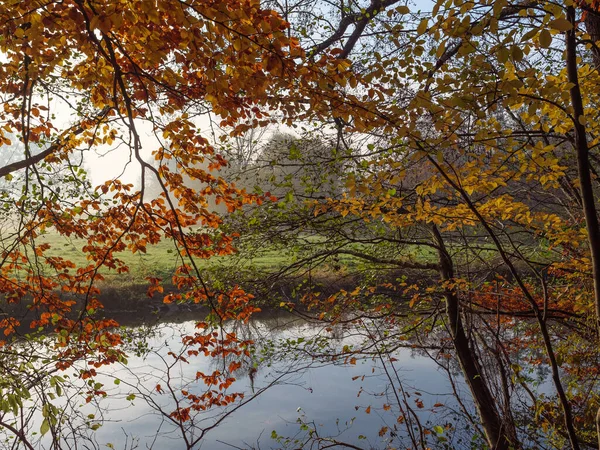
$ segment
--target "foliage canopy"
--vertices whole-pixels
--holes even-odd
[[[115,319],[101,313],[100,292],[108,273],[126,274],[130,269],[122,253],[141,253],[167,239],[174,244],[179,262],[170,280],[148,277],[148,295],[163,295],[165,303],[202,303],[212,312],[184,342],[191,352],[229,360],[229,369],[196,376],[213,390],[200,397],[181,391],[185,399],[168,417],[185,428],[194,412],[238,402],[241,396],[225,392],[252,342],[222,330],[225,320],[246,321],[259,309],[251,294],[235,284],[208,283],[199,260],[232,254],[250,240],[295,248],[300,255],[278,274],[321,266],[338,273],[340,256],[362,261],[370,277],[358,279],[356,289],[323,295],[307,290],[302,300],[316,318],[334,323],[375,313],[393,330],[403,329],[395,314],[403,307],[415,325],[407,328],[449,337],[444,346],[459,363],[477,410],[477,423],[490,449],[525,448],[540,426],[545,446],[583,448],[596,441],[595,419],[600,403],[597,381],[600,322],[600,230],[597,217],[599,116],[600,18],[597,2],[573,1],[437,0],[426,13],[395,0],[277,3],[252,0],[67,0],[63,1],[9,0],[1,1],[0,136],[3,153],[18,147],[20,159],[3,159],[0,175],[13,186],[0,194],[2,326],[10,368],[1,382],[0,424],[30,449],[29,436],[4,417],[21,409],[31,387],[20,380],[37,374],[55,387],[60,372],[86,361],[79,378],[92,381],[101,367],[127,358]],[[251,189],[252,172],[262,170],[256,156],[243,155],[244,182],[228,180],[226,149],[248,134],[273,124],[284,125],[298,137],[297,144],[265,150],[274,189]],[[514,398],[531,392],[516,360],[527,351],[532,363],[549,365],[555,398],[531,397],[525,418],[515,417]],[[136,167],[141,188],[115,176],[94,187],[84,165],[96,153],[126,155],[122,168]],[[30,343],[52,330],[51,355],[21,363],[23,356],[13,338],[27,328]],[[87,262],[76,264],[40,238],[49,231],[79,243]],[[42,433],[52,431],[60,442],[56,405],[45,406]],[[106,394],[101,385],[90,381],[87,399]],[[159,187],[158,197],[145,192],[150,182]],[[526,322],[526,340],[515,331]],[[217,213],[213,205],[223,205],[228,213]]]

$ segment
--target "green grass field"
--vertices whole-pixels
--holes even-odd
[[[123,260],[130,268],[130,272],[126,274],[118,274],[108,269],[101,270],[102,274],[109,280],[127,284],[143,282],[146,277],[159,277],[166,280],[172,276],[175,269],[182,261],[172,241],[165,240],[156,245],[148,245],[146,253],[125,251],[118,254],[119,259]],[[289,253],[273,249],[269,249],[254,257],[247,255],[218,256],[205,260],[195,260],[200,268],[217,272],[221,267],[231,269],[242,266],[247,267],[251,266],[259,270],[268,270],[283,266],[291,260]],[[85,241],[76,239],[69,239],[54,233],[47,233],[38,237],[36,241],[37,245],[44,243],[51,245],[51,249],[46,253],[50,256],[60,256],[71,261],[79,267],[84,266],[89,263],[81,248],[85,245]]]
[[[276,272],[307,257],[311,249],[322,249],[323,239],[317,236],[308,236],[300,238],[304,245],[265,243],[261,245],[241,246],[240,253],[228,256],[213,257],[207,260],[196,260],[197,265],[215,280],[233,278],[237,275],[253,273],[257,275]],[[146,277],[159,277],[166,281],[173,275],[175,269],[182,261],[172,241],[165,240],[156,245],[148,246],[146,253],[125,251],[117,256],[129,266],[130,272],[122,275],[104,268],[100,271],[108,281],[124,285],[144,283]],[[71,240],[54,233],[47,233],[37,238],[36,245],[47,243],[51,245],[48,255],[59,256],[70,260],[79,267],[89,264],[81,248],[86,243],[82,240]],[[318,267],[313,264],[312,273],[324,272],[328,273],[332,271],[340,274],[373,267],[370,263],[354,256],[341,254],[336,258],[329,259]],[[481,245],[476,253],[467,252],[461,247],[448,246],[457,264],[470,263],[481,264],[491,261],[498,256],[496,250],[489,245]],[[436,263],[438,258],[435,250],[430,247],[405,246],[401,253],[403,259],[421,262]],[[385,258],[386,249],[381,247],[374,248],[367,244],[356,244],[349,248]],[[399,256],[392,253],[392,259]],[[538,248],[537,253],[545,253]]]
[[[228,256],[216,256],[206,260],[196,260],[196,264],[214,279],[222,278],[231,278],[237,273],[247,274],[252,273],[261,274],[278,271],[282,268],[306,257],[305,253],[293,246],[285,247],[266,244],[254,249],[249,249],[242,246],[241,252]],[[182,261],[172,241],[166,240],[156,245],[147,246],[147,253],[125,251],[118,254],[119,258],[129,266],[129,273],[119,274],[108,269],[102,269],[101,272],[108,282],[125,285],[145,282],[145,277],[159,277],[166,281],[173,275],[175,269]],[[36,238],[36,246],[45,243],[51,245],[51,249],[46,253],[50,256],[60,256],[73,262],[78,267],[86,266],[89,262],[81,249],[85,245],[85,241],[76,239],[69,239],[54,233],[46,233]],[[344,271],[359,268],[362,263],[356,257],[348,255],[340,255],[334,263]],[[321,243],[318,237],[309,237],[310,244],[317,246]],[[321,270],[328,271],[332,268],[326,265],[320,268],[315,268],[313,274]]]

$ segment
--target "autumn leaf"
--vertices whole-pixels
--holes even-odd
[[[540,46],[543,48],[549,48],[552,42],[552,36],[550,32],[546,29],[542,29],[540,32],[539,36],[539,40]]]
[[[556,30],[563,31],[563,32],[571,30],[573,27],[571,23],[567,20],[564,18],[558,18],[551,21],[550,21],[548,25],[552,28]]]

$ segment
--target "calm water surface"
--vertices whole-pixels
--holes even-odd
[[[196,320],[163,319],[162,323],[124,328],[128,363],[99,368],[93,383],[101,383],[94,388],[108,392],[106,398],[96,397],[86,404],[84,392],[90,389],[78,376],[78,370],[90,367],[82,363],[63,374],[69,376],[63,394],[56,398],[46,396],[56,388],[46,386],[43,399],[35,398],[24,405],[33,412],[26,432],[37,449],[54,449],[50,432],[40,438],[41,403],[49,403],[66,411],[60,426],[62,438],[60,449],[214,449],[307,449],[330,448],[336,443],[346,443],[352,448],[368,449],[415,448],[412,442],[425,443],[432,448],[479,448],[464,413],[473,413],[470,395],[453,362],[436,350],[415,350],[410,342],[393,337],[396,327],[385,330],[382,322],[372,321],[355,325],[328,327],[321,324],[312,324],[289,315],[259,315],[247,324],[228,323],[223,328],[255,343],[249,356],[230,358],[191,357],[187,363],[174,360],[170,353],[178,354],[183,348],[182,337],[196,333]],[[209,374],[216,370],[224,371],[233,360],[241,361],[241,367],[232,374],[236,379],[226,393],[244,393],[244,399],[225,407],[215,407],[192,414],[192,420],[179,427],[168,417],[178,406],[189,406],[181,391],[200,396],[207,390],[206,384],[195,380],[197,371]],[[0,431],[0,449],[15,449],[14,440],[4,440]],[[353,353],[358,348],[367,350],[361,354]],[[389,352],[390,345],[398,346]]]
[[[340,352],[347,346],[357,346],[364,338],[356,329],[330,330],[288,317],[284,318],[256,319],[237,333],[256,342],[257,351],[235,374],[237,380],[227,392],[244,392],[247,403],[232,412],[215,427],[206,433],[194,448],[208,449],[309,447],[307,438],[312,430],[314,437],[327,437],[366,449],[396,447],[402,442],[410,448],[406,424],[397,422],[399,414],[411,417],[411,409],[426,429],[449,423],[457,427],[459,420],[453,412],[458,409],[447,374],[435,360],[407,348],[394,352],[395,361],[376,358],[358,358],[354,365],[342,359],[332,362],[330,358],[313,358],[308,354],[317,352],[311,338],[326,338],[328,348],[318,347],[319,352]],[[223,366],[222,359],[217,361],[201,356],[190,359],[189,364],[175,363],[168,353],[181,348],[181,335],[194,333],[195,320],[182,323],[164,323],[148,330],[148,347],[156,350],[135,355],[131,349],[127,366],[113,366],[96,380],[108,387],[108,397],[97,404],[104,413],[100,415],[91,404],[82,406],[82,413],[104,418],[102,426],[94,433],[94,439],[101,448],[114,445],[116,449],[134,441],[138,448],[173,449],[186,448],[181,431],[158,411],[172,412],[174,408],[174,399],[166,393],[156,392],[157,383],[165,390],[167,376],[177,393],[182,386],[192,393],[201,394],[206,388],[203,383],[186,384],[198,371],[209,373]],[[203,430],[211,427],[233,408],[213,408],[194,417],[194,429],[185,430],[190,440],[199,437]],[[309,342],[301,352],[292,352],[286,342]],[[459,380],[455,386],[469,405],[467,390]],[[265,358],[261,348],[270,349]],[[380,437],[381,427],[389,427]],[[257,371],[250,376],[252,366]],[[281,439],[273,439],[276,433]]]

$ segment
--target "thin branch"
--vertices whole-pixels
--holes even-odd
[[[58,150],[64,145],[64,141],[60,138],[46,149],[39,153],[31,156],[19,161],[9,164],[0,168],[0,178],[18,170],[33,166]],[[75,135],[76,136],[84,132],[85,130],[80,124],[79,126],[66,130],[63,136]],[[106,106],[95,119],[97,121],[101,120],[106,117],[111,108]]]

